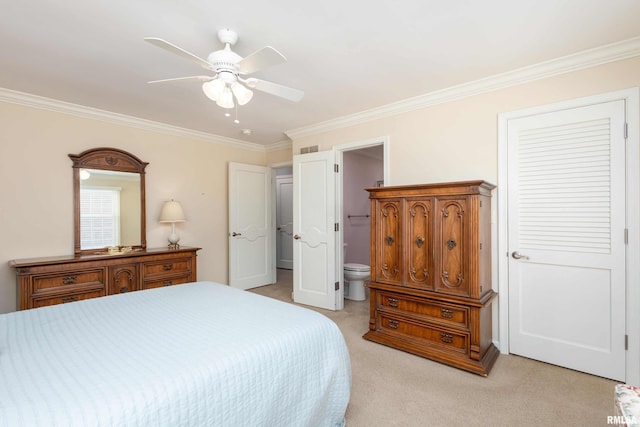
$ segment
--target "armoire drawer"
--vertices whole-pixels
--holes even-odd
[[[161,287],[165,286],[169,286],[187,283],[192,281],[190,274],[189,275],[182,276],[167,278],[160,278],[156,280],[145,280],[143,283],[143,289],[148,289]]]
[[[404,314],[422,316],[428,321],[444,325],[448,325],[468,330],[469,324],[469,311],[468,307],[461,306],[450,304],[398,294],[390,292],[379,292],[377,304],[380,308],[396,310]]]
[[[379,331],[390,335],[397,336],[419,341],[421,343],[431,347],[435,346],[451,351],[468,354],[469,350],[469,334],[458,332],[416,322],[398,317],[389,316],[382,314],[377,318],[377,327]]]
[[[147,262],[143,264],[143,278],[148,278],[154,276],[163,276],[176,274],[190,272],[192,268],[192,258],[177,258],[175,259],[170,259],[151,262]]]
[[[77,285],[94,284],[98,284],[99,283],[104,285],[105,281],[105,270],[102,268],[97,268],[99,269],[72,271],[54,274],[38,275],[34,276],[32,280],[32,292],[35,293],[65,286],[65,287]]]

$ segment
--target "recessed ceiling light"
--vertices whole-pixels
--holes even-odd
[[[248,136],[252,134],[252,133],[251,129],[242,129],[241,133],[244,135]]]

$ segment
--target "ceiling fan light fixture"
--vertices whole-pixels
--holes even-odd
[[[220,98],[224,91],[226,84],[222,80],[216,79],[203,83],[202,88],[206,96],[211,100],[216,101]]]
[[[279,64],[286,62],[286,58],[274,48],[267,46],[243,57],[230,49],[238,41],[237,33],[229,29],[225,28],[218,32],[218,37],[225,47],[210,53],[206,60],[183,49],[163,39],[152,37],[145,37],[146,41],[156,46],[178,55],[199,65],[210,72],[216,73],[214,76],[192,76],[150,81],[149,83],[169,82],[187,80],[197,80],[202,83],[202,89],[206,96],[222,108],[228,109],[247,104],[253,97],[253,89],[296,102],[300,101],[303,96],[304,92],[271,82],[254,78],[243,78],[265,67]]]
[[[248,103],[252,99],[253,93],[252,91],[248,89],[243,85],[237,82],[231,86],[231,89],[236,98],[239,105],[244,105]]]
[[[216,101],[217,105],[223,108],[229,109],[234,107],[233,94],[229,88],[229,87],[225,86],[220,96]]]

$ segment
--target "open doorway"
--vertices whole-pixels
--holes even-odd
[[[331,159],[329,163],[333,172],[333,163],[337,164],[334,183],[329,185],[335,189],[331,204],[335,206],[335,212],[329,215],[335,219],[337,226],[335,237],[335,245],[331,244],[330,253],[326,254],[331,261],[330,270],[326,272],[331,284],[330,291],[325,282],[317,283],[316,276],[297,279],[297,283],[323,287],[327,296],[333,293],[333,281],[336,281],[335,303],[330,304],[332,309],[343,309],[344,283],[344,265],[343,242],[351,242],[354,252],[350,256],[347,248],[347,261],[369,266],[369,236],[370,230],[368,193],[365,188],[389,184],[388,157],[389,148],[387,138],[381,137],[375,139],[353,142],[334,146],[324,157]],[[316,264],[298,272],[294,265],[294,271],[281,269],[277,269],[277,276],[293,274],[295,286],[297,274],[312,271],[322,271],[330,266],[316,265],[318,260],[314,257]],[[319,184],[305,172],[301,174],[308,178],[306,182],[299,183],[297,187],[309,185],[316,190],[293,189],[294,193],[299,190],[303,194],[313,193],[318,195],[325,194],[324,190],[316,188]],[[279,176],[285,176],[290,173],[289,164],[271,165],[274,181],[274,190]],[[300,230],[296,231],[294,222],[293,235],[300,234],[301,239],[294,244],[294,254],[297,243],[306,244],[305,237],[308,233],[303,224],[297,223]],[[320,160],[303,155],[294,157],[304,164],[314,164]],[[281,215],[274,196],[274,219]],[[279,233],[285,224],[277,224],[274,220],[274,233]],[[278,251],[275,244],[273,250]],[[303,262],[298,257],[298,263]],[[301,285],[301,290],[307,289]],[[344,238],[346,227],[346,241]]]
[[[384,185],[384,156],[382,144],[374,146],[344,151],[342,162],[342,220],[343,254],[342,258],[343,264],[344,298],[359,301],[367,299],[367,293],[360,279],[369,277],[370,255],[370,210],[369,193],[364,189]]]
[[[355,276],[362,276],[361,269],[370,266],[370,208],[369,193],[364,189],[390,184],[388,155],[389,145],[386,137],[334,146],[341,172],[338,178],[338,192],[337,217],[341,219],[340,236],[336,250],[337,254],[337,266],[341,292],[336,307],[341,310],[345,298],[359,301],[368,299],[368,294],[358,281],[361,277],[356,277],[355,287],[351,286],[352,282],[347,283],[344,276],[345,264],[349,264],[349,270],[359,271]]]
[[[275,204],[276,210],[275,214],[276,232],[276,269],[293,270],[293,184],[292,165],[272,169],[275,183]]]

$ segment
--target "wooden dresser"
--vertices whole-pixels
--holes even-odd
[[[17,270],[18,309],[22,310],[127,292],[185,283],[197,280],[196,255],[200,248],[182,247],[179,249],[171,250],[164,248],[142,250],[116,254],[83,255],[26,259],[9,261],[9,265]]]
[[[491,288],[491,190],[496,187],[483,181],[472,181],[438,184],[373,188],[369,189],[371,205],[371,249],[370,316],[369,329],[364,338],[481,375],[487,376],[499,353],[492,341],[492,302],[497,295]]]

